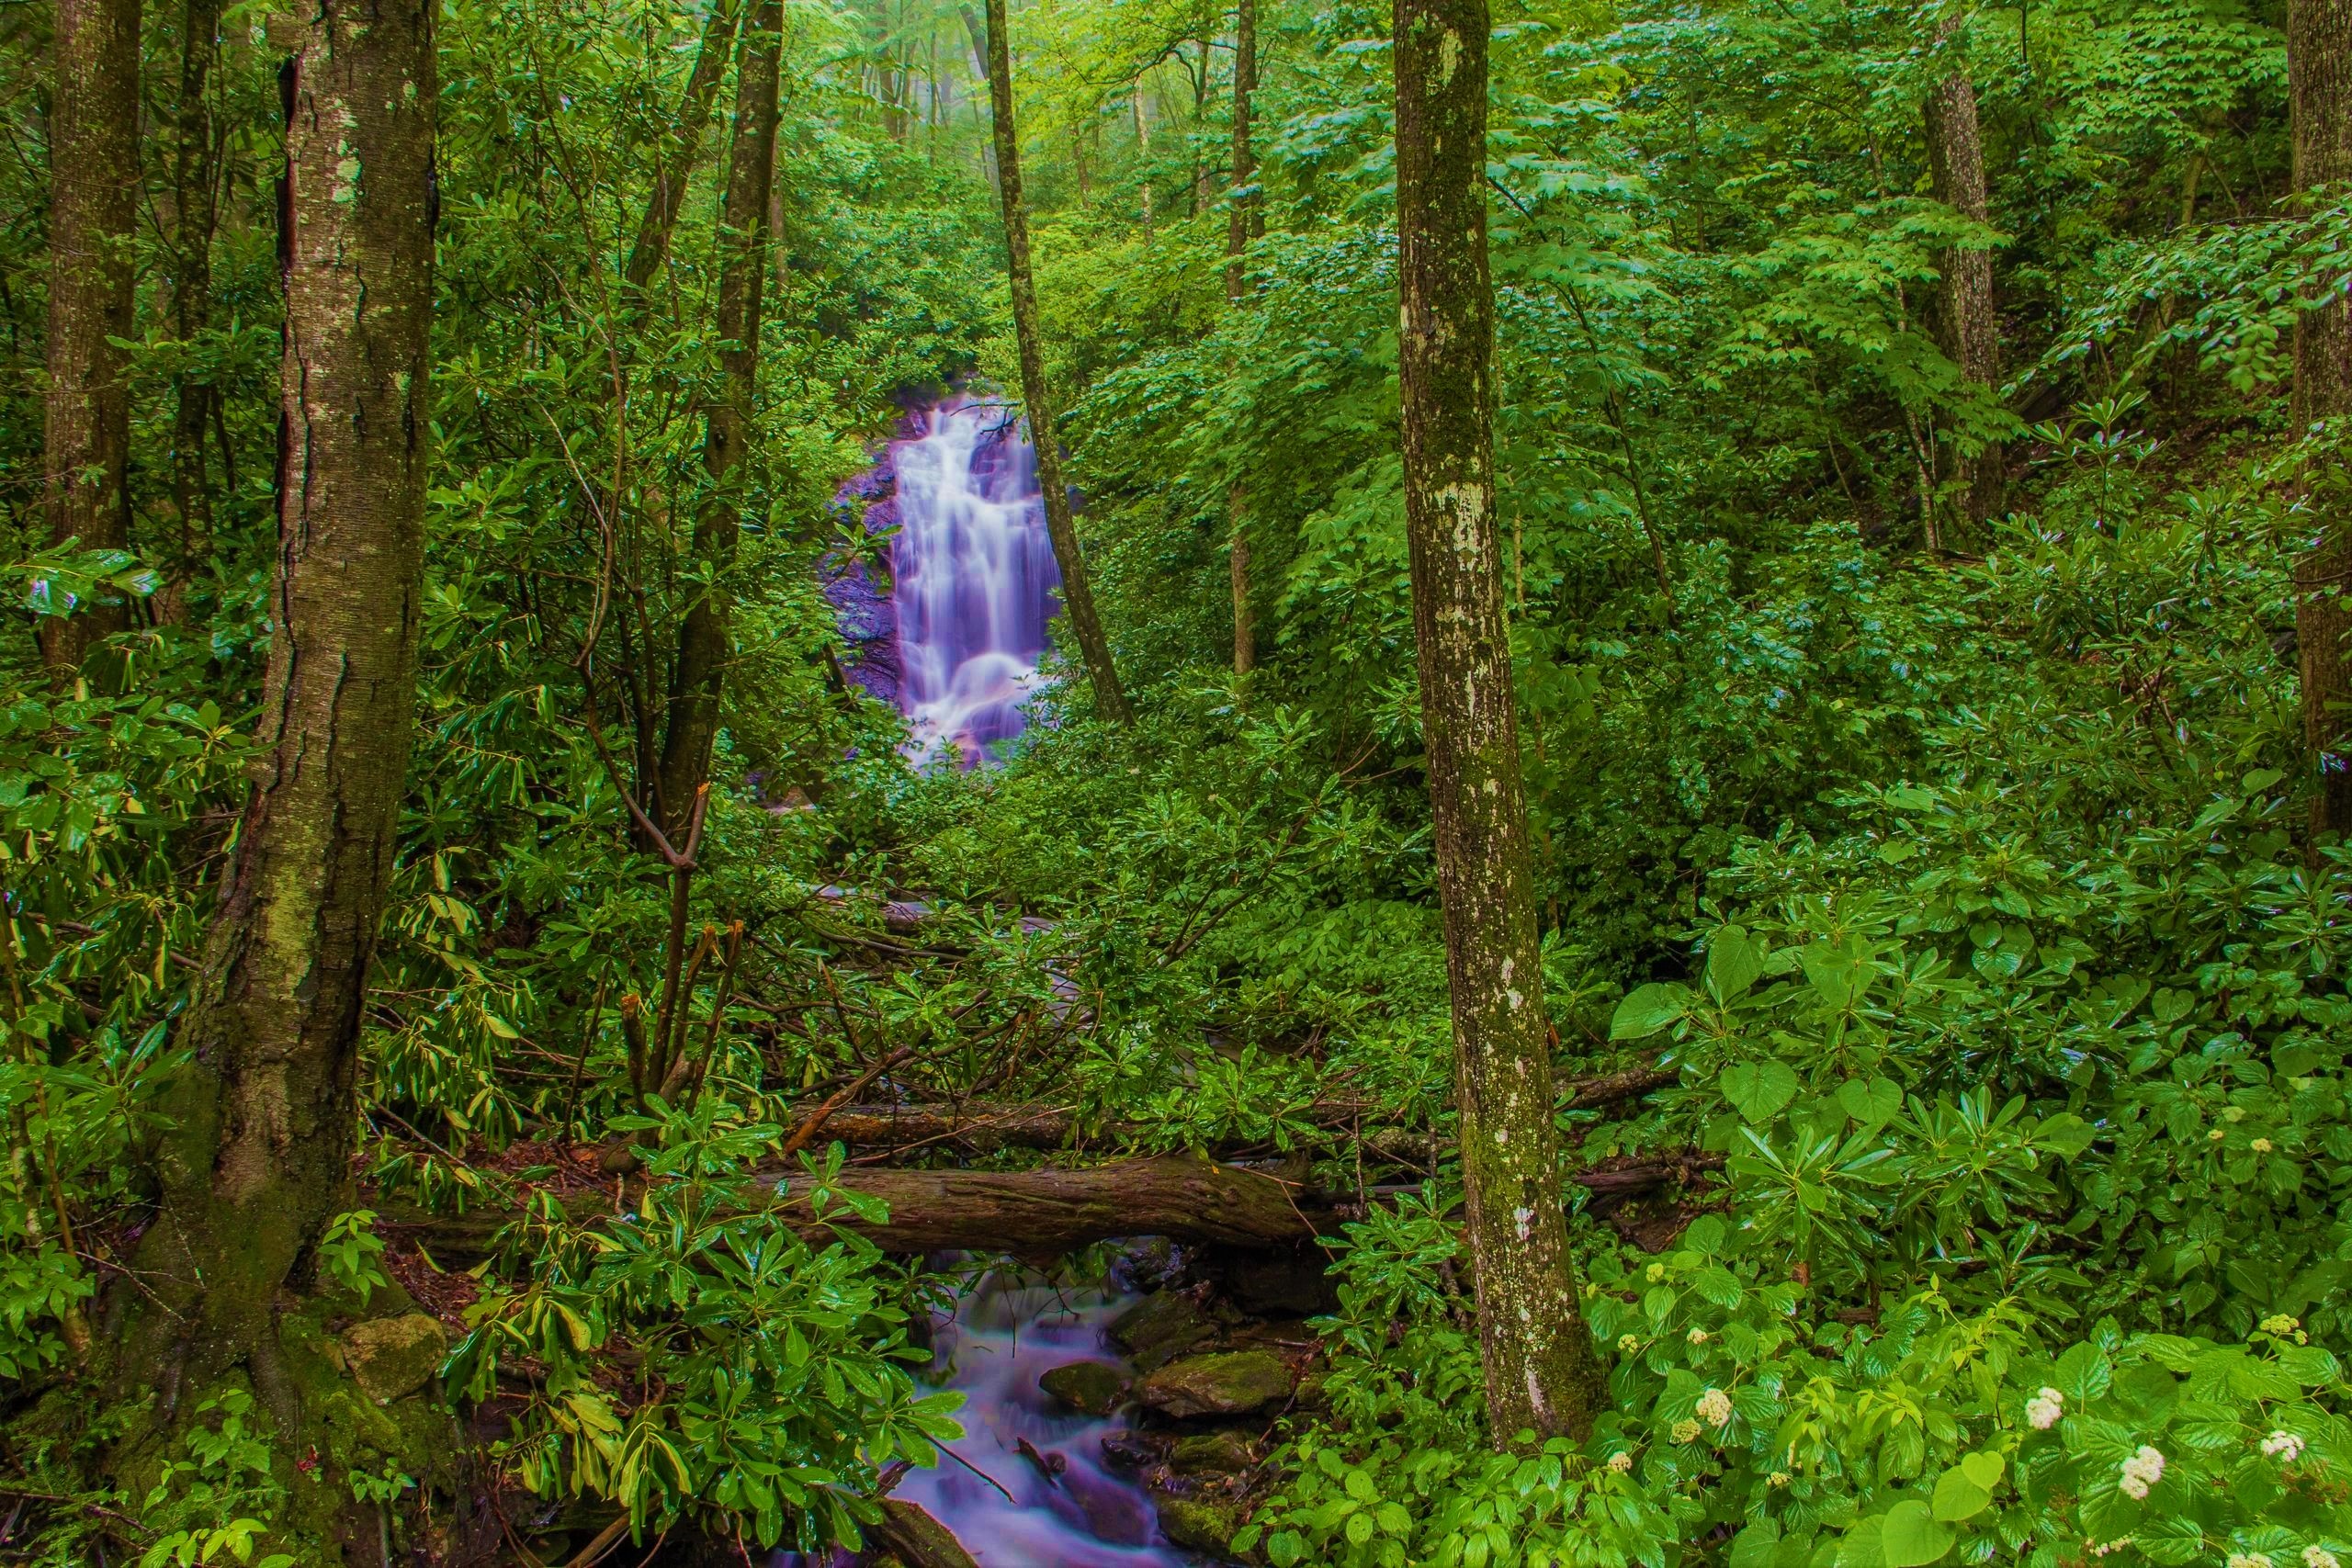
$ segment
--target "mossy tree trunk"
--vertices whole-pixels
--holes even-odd
[[[1005,0],[988,0],[986,14],[987,69],[993,120],[993,138],[1024,404],[1035,448],[1049,536],[1062,581],[1061,596],[1100,713],[1118,723],[1132,723],[1133,714],[1116,671],[1092,593],[1090,575],[1077,536],[1056,433],[1056,420],[1045,372],[1021,174]]]
[[[282,1373],[273,1319],[284,1298],[302,1289],[312,1249],[327,1220],[348,1205],[358,1043],[366,981],[388,892],[413,732],[430,419],[428,334],[433,305],[434,6],[426,0],[324,0],[283,78],[287,119],[279,236],[285,301],[277,549],[257,764],[193,1006],[178,1040],[189,1055],[164,1088],[159,1213],[141,1242],[126,1374],[155,1379],[168,1420],[178,1399],[242,1365],[283,1421],[300,1409]]]
[[[741,0],[715,0],[707,16],[696,57],[670,134],[656,151],[653,186],[624,270],[624,280],[632,294],[647,288],[664,265],[678,216],[700,152],[701,141],[722,84],[737,28]]]
[[[1587,1431],[1606,1397],[1604,1379],[1581,1312],[1559,1199],[1554,1089],[1503,595],[1492,449],[1493,322],[1484,186],[1488,16],[1485,0],[1397,0],[1394,28],[1402,299],[1401,375],[1406,505],[1421,699],[1453,1007],[1461,1151],[1490,1428],[1502,1446],[1525,1428],[1544,1435]]]
[[[2352,626],[2343,595],[2352,591],[2352,519],[2344,514],[2346,486],[2340,482],[2318,487],[2323,512],[2318,547],[2297,564],[2297,626],[2306,740],[2319,776],[2311,813],[2313,834],[2352,832],[2352,674],[2346,671],[2345,639]],[[2352,181],[2352,0],[2290,0],[2288,16],[2293,186],[2299,191]],[[2293,347],[2292,417],[2299,429],[2352,413],[2352,310],[2338,289],[2326,303],[2298,315]]]
[[[1988,222],[1988,196],[1976,95],[1964,58],[1964,34],[1955,26],[1947,28],[1939,41],[1953,52],[1954,65],[1937,83],[1924,105],[1932,191],[1937,199],[1976,223]],[[1980,246],[1956,245],[1944,250],[1940,261],[1938,321],[1942,348],[1968,382],[1990,396],[1997,392],[1999,371],[1999,323],[1995,302],[1992,251]],[[1962,511],[1970,522],[1980,525],[2000,510],[2005,468],[1999,446],[1990,445],[1958,458]]]
[[[761,333],[779,99],[782,11],[779,0],[759,0],[743,29],[737,74],[737,100],[722,220],[723,258],[717,307],[723,388],[706,413],[704,463],[713,491],[695,519],[693,542],[695,570],[704,583],[681,619],[659,775],[659,820],[674,843],[683,843],[698,789],[709,776],[726,668],[731,649],[729,603],[725,581],[739,543],[743,466],[754,432],[757,357]]]
[[[75,538],[86,548],[128,547],[130,517],[128,476],[130,411],[125,354],[112,341],[132,336],[133,233],[140,174],[138,152],[141,6],[138,0],[56,0],[50,130],[49,280],[44,425],[45,511],[51,542]],[[107,603],[42,625],[43,660],[59,679],[71,682],[94,642],[129,625],[123,605]]]
[[[182,342],[192,342],[209,327],[212,288],[210,251],[217,225],[217,161],[210,106],[212,68],[218,51],[220,0],[183,0],[180,81],[174,118],[173,212],[171,298],[174,333]],[[212,426],[215,389],[209,379],[184,368],[175,378],[172,450],[174,499],[180,536],[170,571],[163,614],[175,619],[183,611],[187,586],[210,555],[213,507],[206,446]]]
[[[1229,307],[1238,310],[1247,298],[1244,259],[1250,239],[1255,197],[1250,189],[1255,176],[1251,116],[1257,76],[1256,0],[1238,0],[1230,192],[1227,227],[1226,286]],[[1246,493],[1238,482],[1229,490],[1229,570],[1234,628],[1233,666],[1236,676],[1247,676],[1255,665],[1254,621],[1251,605]]]

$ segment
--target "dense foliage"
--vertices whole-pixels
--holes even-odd
[[[893,426],[899,399],[969,378],[1017,382],[970,13],[929,0],[786,7],[784,119],[745,511],[731,560],[703,552],[701,455],[722,344],[713,321],[726,115],[692,170],[667,268],[650,289],[623,282],[707,16],[642,0],[453,0],[441,13],[435,483],[418,728],[357,1089],[365,1195],[319,1250],[316,1288],[351,1311],[412,1294],[462,1326],[439,1386],[471,1420],[461,1457],[358,1418],[330,1458],[386,1541],[450,1540],[435,1497],[493,1479],[516,1495],[623,1514],[641,1539],[854,1544],[899,1461],[935,1463],[953,1401],[919,1383],[941,1280],[845,1232],[787,1223],[791,1202],[854,1213],[840,1151],[803,1145],[820,1104],[882,1091],[1071,1107],[1097,1152],[1188,1148],[1276,1154],[1332,1191],[1412,1185],[1329,1237],[1341,1307],[1322,1320],[1325,1406],[1292,1417],[1233,1547],[1289,1564],[1726,1563],[1737,1568],[2022,1560],[2332,1568],[2352,1554],[2352,850],[2307,829],[2290,563],[2345,500],[2343,431],[2290,417],[2296,316],[2346,286],[2344,194],[2290,198],[2282,6],[2267,0],[2070,0],[2027,7],[1767,1],[1507,5],[1497,11],[1490,146],[1507,581],[1558,1066],[1564,1077],[1662,1063],[1676,1083],[1629,1105],[1561,1111],[1577,1166],[1621,1156],[1681,1161],[1687,1179],[1631,1210],[1603,1212],[1562,1173],[1614,1406],[1589,1436],[1496,1451],[1452,1219],[1459,1172],[1444,1154],[1452,1088],[1444,956],[1414,691],[1398,442],[1395,157],[1384,11],[1351,0],[1262,0],[1245,289],[1228,299],[1231,12],[1162,0],[1065,0],[1013,19],[1049,363],[1120,672],[1142,710],[1131,728],[1063,682],[1001,767],[919,770],[899,753],[902,721],[842,680],[820,568],[876,547],[842,486]],[[279,321],[273,257],[277,51],[270,17],[191,3],[143,19],[149,196],[138,232],[128,550],[47,536],[40,511],[48,19],[8,7],[0,35],[0,509],[15,630],[0,648],[0,1371],[13,1562],[266,1561],[295,1488],[318,1484],[243,1386],[216,1389],[184,1433],[129,1479],[108,1456],[158,1392],[101,1376],[109,1296],[155,1201],[148,1153],[251,765],[270,626]],[[634,820],[682,621],[722,573],[735,606],[716,781],[694,866],[662,860]],[[1940,345],[1933,299],[1955,246],[1995,248],[2004,383],[1980,385]],[[1963,71],[1974,84],[1991,201],[1982,222],[1933,196],[1921,105]],[[114,675],[60,685],[40,667],[35,626],[126,604]],[[1230,670],[1229,546],[1245,540],[1259,666]],[[643,1167],[629,1224],[575,1200],[613,1196],[599,1151]],[[470,1216],[488,1260],[469,1276],[418,1247]],[[1967,465],[2004,455],[2004,506],[1970,514]],[[1428,1134],[1434,1164],[1399,1159],[1362,1126]],[[875,894],[925,906],[919,938]]]

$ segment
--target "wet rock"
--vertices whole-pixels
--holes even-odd
[[[1219,1325],[1207,1310],[1189,1294],[1164,1291],[1148,1297],[1113,1321],[1108,1329],[1111,1339],[1126,1350],[1139,1371],[1150,1371],[1216,1337]]]
[[[888,1496],[882,1500],[883,1518],[868,1531],[874,1540],[907,1568],[979,1568],[976,1561],[947,1529],[919,1505]]]
[[[1146,1378],[1138,1390],[1141,1402],[1149,1408],[1177,1418],[1246,1415],[1288,1400],[1294,1387],[1290,1367],[1283,1358],[1269,1350],[1243,1350],[1193,1356],[1169,1362]]]
[[[1130,1472],[1139,1472],[1159,1463],[1168,1446],[1168,1439],[1162,1435],[1126,1430],[1106,1433],[1102,1439],[1101,1451],[1104,1463],[1112,1468]]]
[[[1245,1432],[1222,1430],[1178,1439],[1169,1450],[1167,1463],[1171,1473],[1182,1477],[1235,1476],[1253,1470],[1257,1458],[1254,1446]]]
[[[1231,1540],[1244,1522],[1245,1508],[1239,1500],[1217,1495],[1186,1495],[1160,1490],[1153,1497],[1162,1531],[1171,1542],[1187,1549],[1223,1557],[1229,1554]]]
[[[1181,1280],[1189,1260],[1174,1242],[1165,1237],[1143,1237],[1125,1242],[1110,1267],[1111,1280],[1117,1289],[1140,1294],[1164,1289]]]
[[[1319,1248],[1305,1247],[1285,1251],[1232,1255],[1220,1259],[1216,1276],[1222,1288],[1245,1313],[1272,1317],[1303,1317],[1335,1312],[1339,1304],[1335,1280],[1328,1273],[1329,1258]]]
[[[1130,1382],[1122,1369],[1111,1363],[1089,1360],[1070,1363],[1046,1371],[1038,1380],[1040,1388],[1066,1406],[1089,1416],[1109,1416],[1125,1401]]]
[[[448,1347],[439,1321],[419,1312],[399,1316],[361,1322],[345,1330],[338,1339],[344,1364],[367,1396],[380,1406],[423,1389],[437,1371]]]

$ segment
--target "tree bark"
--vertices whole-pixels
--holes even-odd
[[[1250,213],[1256,199],[1249,193],[1255,175],[1251,132],[1252,101],[1257,81],[1256,0],[1237,0],[1237,16],[1230,194],[1227,227],[1226,288],[1229,303],[1238,305],[1243,298],[1245,286],[1243,259],[1250,234]]]
[[[695,62],[675,118],[672,136],[656,151],[653,187],[624,270],[625,282],[632,292],[644,290],[663,267],[683,200],[699,153],[701,141],[719,89],[733,44],[740,8],[739,0],[716,0],[709,12]]]
[[[1932,192],[1937,199],[1978,224],[1989,221],[1987,186],[1974,87],[1961,55],[1959,64],[1938,82],[1924,106]],[[1999,371],[1999,324],[1995,304],[1992,252],[1977,246],[1952,246],[1942,254],[1939,291],[1939,323],[1944,353],[1959,367],[1964,378],[1989,397],[1996,395]],[[1979,452],[1958,457],[1963,513],[1972,524],[1981,525],[1999,511],[2004,485],[2003,458],[1998,446],[1989,445]],[[1957,51],[1963,41],[1957,25],[1947,23],[1939,41]]]
[[[1491,1438],[1508,1447],[1521,1432],[1582,1434],[1605,1404],[1606,1383],[1581,1313],[1560,1206],[1552,1070],[1504,607],[1492,458],[1493,326],[1484,191],[1489,21],[1486,0],[1396,0],[1394,32],[1402,310],[1400,368],[1407,520],[1420,691],[1453,1018],[1461,1151]]]
[[[786,1180],[791,1193],[780,1217],[801,1234],[820,1240],[837,1227],[866,1235],[886,1251],[905,1254],[968,1249],[1048,1257],[1117,1236],[1153,1235],[1238,1249],[1273,1250],[1306,1245],[1347,1218],[1359,1195],[1301,1187],[1253,1169],[1214,1162],[1193,1155],[1166,1155],[1080,1168],[1024,1171],[855,1169],[845,1172],[836,1187],[885,1202],[888,1215],[881,1223],[866,1224],[833,1204],[821,1221],[808,1206],[802,1177],[769,1174],[757,1179],[763,1189]],[[433,1215],[390,1201],[379,1203],[388,1224],[420,1236],[445,1263],[481,1258],[511,1213],[482,1207],[459,1215]],[[1623,1201],[1721,1169],[1722,1156],[1686,1153],[1637,1159],[1575,1173],[1569,1179],[1600,1201]],[[616,1194],[608,1187],[567,1198],[566,1210],[578,1222],[616,1212]],[[632,1184],[623,1191],[621,1207],[635,1205],[643,1190]],[[1547,1211],[1558,1224],[1562,1210],[1555,1191]],[[1382,1197],[1412,1188],[1370,1189],[1365,1196]],[[746,1203],[762,1200],[757,1190],[745,1193]]]
[[[131,249],[140,167],[138,153],[141,7],[138,0],[56,0],[51,118],[50,255],[44,421],[44,503],[52,544],[76,538],[84,548],[128,547],[130,516],[128,475],[130,413],[125,354],[109,341],[132,335],[134,259]],[[127,611],[119,603],[90,605],[73,617],[45,620],[40,635],[44,660],[57,679],[71,682],[94,643],[129,625]]]
[[[704,464],[714,491],[696,517],[693,544],[703,582],[681,621],[659,777],[661,821],[673,842],[682,842],[697,791],[709,775],[730,635],[729,597],[722,581],[733,559],[740,534],[741,468],[752,435],[775,147],[779,118],[781,0],[759,0],[741,39],[733,140],[722,219],[722,260],[718,310],[723,389],[707,412]]]
[[[2316,549],[2297,563],[2297,631],[2305,736],[2318,774],[2310,819],[2313,835],[2352,831],[2352,676],[2347,671],[2344,642],[2352,624],[2343,595],[2352,584],[2352,519],[2345,515],[2342,485],[2323,487]],[[2352,0],[2292,0],[2287,15],[2293,186],[2299,191],[2352,181]],[[2299,430],[2352,412],[2352,312],[2339,289],[2325,302],[2300,312],[2295,329],[2292,417]]]
[[[217,224],[217,169],[208,85],[218,48],[220,0],[184,0],[181,72],[175,125],[171,301],[174,334],[183,343],[192,342],[210,325],[210,249]],[[175,378],[172,454],[174,497],[180,535],[160,615],[175,621],[183,614],[186,591],[209,552],[212,525],[212,495],[206,455],[216,390],[209,381],[183,369]]]
[[[1061,578],[1061,597],[1100,712],[1119,724],[1131,724],[1134,716],[1118,677],[1093,597],[1088,568],[1077,536],[1057,437],[1056,421],[1045,372],[1021,175],[1005,0],[988,0],[986,10],[988,68],[1001,209],[1023,388],[1049,536]]]
[[[156,1150],[162,1209],[141,1245],[136,1270],[149,1341],[125,1370],[165,1374],[167,1406],[182,1385],[194,1388],[242,1362],[282,1422],[295,1418],[276,1356],[275,1303],[301,1272],[325,1222],[349,1203],[356,1116],[354,1091],[365,984],[388,891],[413,731],[430,418],[428,335],[433,306],[434,8],[429,0],[326,0],[286,75],[287,143],[279,201],[286,312],[274,620],[254,782],[182,1042],[190,1052],[163,1091],[166,1132]]]

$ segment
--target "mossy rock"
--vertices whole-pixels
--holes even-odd
[[[1146,1406],[1165,1415],[1180,1418],[1240,1416],[1288,1400],[1294,1385],[1289,1363],[1274,1352],[1261,1349],[1216,1353],[1189,1357],[1170,1362],[1147,1377],[1139,1388],[1139,1398]]]
[[[1054,1368],[1042,1374],[1037,1381],[1041,1389],[1067,1407],[1089,1416],[1110,1416],[1125,1399],[1131,1382],[1123,1368],[1104,1361],[1082,1360]]]
[[[447,1337],[438,1320],[420,1312],[361,1322],[345,1330],[337,1342],[345,1368],[364,1393],[380,1406],[422,1390],[433,1380],[447,1352]]]
[[[1171,1472],[1182,1477],[1227,1476],[1244,1474],[1255,1468],[1258,1457],[1249,1435],[1238,1430],[1224,1429],[1178,1439],[1170,1449],[1167,1462]]]
[[[1127,1350],[1139,1371],[1149,1371],[1216,1337],[1220,1326],[1211,1314],[1189,1295],[1164,1291],[1145,1298],[1112,1322],[1107,1332],[1114,1342]]]
[[[1213,1495],[1185,1495],[1165,1491],[1155,1491],[1153,1498],[1162,1533],[1175,1545],[1222,1559],[1230,1559],[1232,1539],[1245,1521],[1245,1506],[1237,1499]]]

